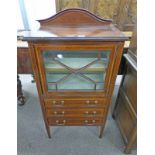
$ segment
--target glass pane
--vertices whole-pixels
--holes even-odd
[[[110,54],[110,51],[106,50],[102,51],[59,51],[61,52],[55,51],[44,51],[43,54],[43,58],[46,75],[46,79],[48,90],[48,91],[65,90],[78,90],[82,91],[89,90],[91,91],[96,90],[103,90],[104,88],[104,82]]]

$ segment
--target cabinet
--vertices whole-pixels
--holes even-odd
[[[111,20],[102,19],[83,9],[68,9],[63,11],[62,11],[52,17],[43,20],[39,20],[41,26],[38,31],[26,31],[19,37],[23,40],[28,42],[30,49],[29,51],[40,100],[40,102],[47,131],[49,137],[51,137],[50,132],[50,126],[101,126],[101,129],[99,137],[102,137],[103,131],[105,125],[108,109],[111,101],[111,97],[123,50],[124,42],[127,38],[116,28],[112,24]]]
[[[114,117],[115,118],[122,135],[123,139],[125,143],[125,148],[124,152],[127,153],[131,153],[132,150],[136,148],[137,132],[137,62],[136,64],[137,58],[137,37],[136,24],[135,27],[128,52],[124,56],[126,60],[126,72],[123,78],[120,88],[118,96],[116,103],[116,106],[113,113]]]

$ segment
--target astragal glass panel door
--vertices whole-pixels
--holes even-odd
[[[42,55],[43,57],[44,66],[46,77],[46,82],[49,93],[51,91],[59,91],[63,90],[69,91],[73,90],[85,91],[89,91],[104,90],[104,86],[106,73],[108,65],[110,53],[110,51],[108,50],[82,51],[52,51],[46,50],[48,51],[43,51]]]

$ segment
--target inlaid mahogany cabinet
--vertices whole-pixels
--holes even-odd
[[[130,46],[126,55],[125,53],[124,55],[126,62],[125,69],[126,67],[126,72],[123,77],[123,78],[118,95],[116,102],[116,105],[113,112],[113,115],[117,123],[121,133],[123,139],[125,143],[125,148],[124,152],[128,154],[132,152],[131,151],[136,149],[137,141],[137,26],[136,24],[133,32],[133,36],[131,40]]]
[[[39,30],[23,32],[21,39],[28,42],[30,49],[30,54],[35,78],[40,99],[40,102],[44,118],[45,124],[49,138],[51,137],[50,132],[50,126],[101,126],[100,136],[101,138],[105,124],[113,90],[117,73],[122,55],[124,43],[127,39],[118,29],[114,27],[111,20],[102,19],[83,9],[68,9],[58,13],[52,17],[43,20],[39,20],[41,26]]]

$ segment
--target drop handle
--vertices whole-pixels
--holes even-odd
[[[64,111],[60,112],[54,111],[54,115],[59,116],[64,116],[65,112]]]
[[[52,101],[52,104],[56,106],[60,106],[64,105],[64,101],[61,101],[57,103],[56,101]]]
[[[96,100],[93,102],[96,104],[98,104],[98,101]]]
[[[91,102],[88,100],[85,102],[88,104]]]
[[[94,120],[92,120],[92,124],[91,122],[90,124],[88,120],[85,120],[85,124],[88,125],[93,125],[97,122]]]
[[[97,100],[89,102],[91,101],[88,100],[86,101],[87,105],[94,106],[95,106],[99,103],[98,102]]]
[[[57,101],[52,101],[52,105],[53,103],[55,106],[56,102]]]
[[[64,103],[63,99],[61,102],[62,106]]]
[[[61,126],[65,125],[66,121],[67,120],[63,120],[61,124],[59,120],[56,120],[56,124]]]
[[[93,111],[93,114],[96,115],[96,111]]]
[[[86,110],[85,115],[91,116],[95,116],[96,115],[96,111],[94,111],[90,113],[87,111]]]

